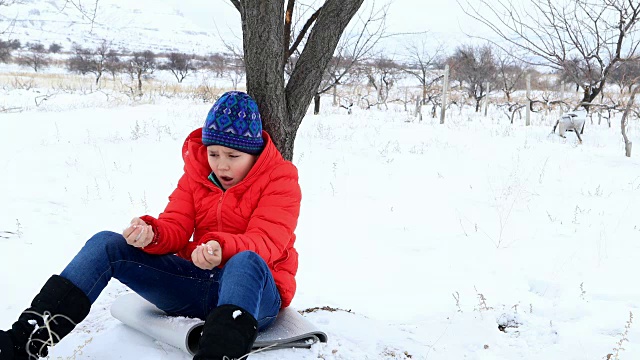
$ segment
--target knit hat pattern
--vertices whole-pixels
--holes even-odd
[[[202,141],[205,146],[216,145],[220,145],[250,154],[259,154],[264,147],[264,141],[262,137],[262,123],[257,104],[249,95],[243,92],[235,91],[231,91],[223,94],[214,104],[210,110],[205,121],[202,131]]]

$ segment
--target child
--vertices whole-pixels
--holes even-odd
[[[284,160],[267,133],[263,131],[257,104],[249,95],[241,92],[227,92],[217,101],[209,112],[203,127],[192,132],[183,145],[184,172],[165,209],[157,219],[150,216],[134,218],[122,234],[106,231],[95,234],[60,274],[51,277],[9,331],[0,331],[0,360],[28,359],[47,356],[47,347],[55,344],[88,315],[90,307],[111,278],[117,279],[168,314],[206,319],[198,351],[193,359],[236,359],[249,352],[260,328],[265,328],[274,320],[280,309],[289,305],[295,292],[298,255],[293,245],[301,198],[296,167],[292,163]]]

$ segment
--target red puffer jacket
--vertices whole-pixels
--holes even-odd
[[[296,237],[294,233],[299,215],[301,197],[297,169],[291,162],[284,160],[267,133],[263,132],[265,148],[248,174],[241,182],[224,192],[208,179],[211,169],[208,163],[206,147],[202,144],[201,129],[197,129],[188,136],[183,146],[184,172],[164,211],[157,219],[147,215],[141,217],[146,223],[152,225],[156,236],[154,243],[144,248],[145,252],[152,254],[176,254],[191,261],[191,254],[197,245],[213,240],[219,241],[222,249],[222,266],[234,255],[245,250],[251,250],[260,255],[268,264],[280,293],[283,308],[290,304],[296,289],[295,277],[298,264],[298,254],[294,247]]]

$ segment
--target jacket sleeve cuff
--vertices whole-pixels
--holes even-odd
[[[222,251],[222,257],[220,266],[224,266],[228,260],[232,257],[237,254],[237,250],[236,250],[234,245],[236,245],[231,241],[225,241],[224,236],[220,236],[219,238],[212,238],[209,240],[215,240],[220,244]]]
[[[139,217],[147,224],[152,226],[152,231],[153,229],[154,236],[151,242],[147,246],[140,248],[144,251],[151,254],[156,253],[156,249],[158,248],[159,238],[159,232],[157,224],[157,220],[154,217],[147,215]]]

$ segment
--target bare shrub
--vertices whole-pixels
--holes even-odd
[[[45,68],[49,66],[50,62],[47,56],[45,46],[39,43],[27,43],[28,53],[18,58],[18,64],[22,66],[30,67],[36,72]]]

